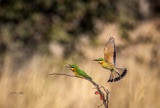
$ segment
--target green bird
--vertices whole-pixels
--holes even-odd
[[[118,81],[123,78],[126,74],[127,73],[127,69],[125,68],[117,68],[116,65],[116,54],[115,41],[113,37],[110,37],[109,41],[106,43],[104,50],[104,58],[99,58],[94,60],[94,61],[98,61],[98,62],[102,67],[111,71],[111,72],[108,82],[113,82]]]
[[[92,78],[88,75],[76,65],[71,65],[69,63],[67,67],[71,70],[72,70],[75,75],[75,76],[89,79],[90,80],[92,80]]]

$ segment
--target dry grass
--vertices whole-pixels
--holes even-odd
[[[92,61],[94,58],[103,57],[103,48],[105,41],[111,36],[118,36],[118,27],[115,25],[108,25],[106,30],[103,32],[99,38],[99,42],[103,43],[96,47],[91,47],[88,43],[81,45],[82,49],[87,59],[79,60],[75,61],[71,59],[67,61],[64,61],[59,58],[53,57],[41,56],[35,55],[32,60],[21,69],[17,70],[16,74],[11,74],[10,63],[11,59],[10,58],[11,55],[6,55],[5,62],[3,69],[4,71],[1,78],[0,83],[0,107],[3,108],[95,108],[102,103],[101,102],[98,96],[94,95],[95,90],[91,88],[93,88],[92,84],[84,80],[80,79],[61,76],[49,76],[48,73],[57,72],[72,74],[70,71],[66,71],[64,67],[66,62],[72,63],[76,63],[79,67],[86,71],[97,83],[104,86],[109,89],[110,93],[109,98],[109,108],[160,108],[160,88],[159,84],[160,80],[160,71],[159,67],[160,55],[153,56],[153,49],[157,49],[157,53],[160,54],[160,52],[157,46],[159,46],[158,40],[159,40],[158,32],[153,28],[154,22],[146,22],[141,24],[139,28],[131,32],[131,38],[135,41],[131,44],[124,43],[117,37],[115,37],[118,45],[122,45],[127,46],[118,52],[117,65],[120,67],[127,67],[128,71],[126,77],[119,82],[113,83],[107,83],[109,75],[109,71],[102,68],[97,63]],[[149,35],[145,32],[145,28],[149,30],[150,36],[152,36],[150,43],[144,43],[138,42],[139,36],[146,37]],[[156,58],[156,61],[152,60]],[[136,36],[134,37],[134,33]]]

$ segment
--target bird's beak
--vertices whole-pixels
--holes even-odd
[[[68,70],[72,70],[70,69],[72,68],[70,64],[67,63],[66,69],[67,68]]]
[[[99,61],[96,59],[92,60],[95,61]]]

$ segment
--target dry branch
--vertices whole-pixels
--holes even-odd
[[[68,75],[68,74],[53,73],[48,75],[64,75],[64,76],[68,76],[68,77],[76,77],[76,78],[81,78],[81,79],[84,79],[90,81],[95,87],[99,93],[100,96],[102,96],[103,103],[97,107],[101,107],[103,104],[105,108],[108,108],[108,103],[110,102],[108,101],[108,94],[109,94],[109,92],[108,89],[105,89],[103,86],[99,87],[99,85],[95,82],[93,80],[87,79],[88,78],[78,77],[78,76]],[[101,88],[103,88],[103,90],[105,91],[103,92],[101,89]],[[104,92],[105,92],[105,93]]]

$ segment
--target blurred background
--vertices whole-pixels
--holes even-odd
[[[52,0],[0,0],[0,86],[0,107],[3,108],[95,108],[102,103],[98,96],[94,94],[95,90],[90,82],[80,79],[61,76],[49,76],[50,73],[63,73],[73,75],[73,73],[65,68],[66,63],[75,64],[77,65],[88,74],[100,85],[102,85],[110,91],[109,98],[109,108],[160,108],[160,66],[160,1],[158,0],[105,0]],[[126,67],[128,71],[127,75],[121,81],[114,83],[107,83],[110,73],[110,71],[103,69],[98,63],[91,61],[96,58],[103,57],[103,49],[110,36],[115,38],[117,53],[117,67]]]

